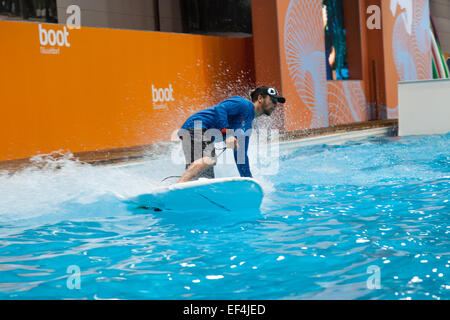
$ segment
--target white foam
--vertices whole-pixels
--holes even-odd
[[[63,204],[68,202],[76,204],[92,204],[105,195],[116,196],[133,196],[147,191],[155,186],[155,181],[148,176],[131,172],[124,169],[109,167],[99,167],[81,163],[73,159],[70,153],[61,158],[49,157],[38,157],[33,159],[34,166],[10,175],[3,172],[0,177],[0,221],[33,218],[44,214],[57,213]]]

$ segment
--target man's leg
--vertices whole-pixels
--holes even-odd
[[[215,145],[213,141],[203,141],[202,146],[202,156],[208,167],[204,168],[197,178],[203,178],[214,179],[215,177],[214,171],[214,167],[216,163]]]
[[[204,158],[199,159],[190,164],[188,168],[184,173],[177,183],[187,182],[195,180],[197,177],[201,177],[205,172],[205,171],[213,169],[213,167],[216,163],[216,159],[208,157],[204,157]]]
[[[181,137],[183,150],[186,160],[186,171],[177,183],[191,181],[200,178],[214,178],[214,166],[216,163],[214,141],[203,141],[203,137],[204,129],[201,135],[199,134],[194,135],[194,130],[189,130],[189,135],[186,134]],[[200,143],[201,148],[198,147]]]

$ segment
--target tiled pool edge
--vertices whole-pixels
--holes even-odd
[[[347,141],[352,140],[357,140],[364,139],[370,137],[395,136],[395,130],[391,127],[384,127],[380,128],[367,129],[356,131],[352,131],[340,133],[329,134],[292,140],[280,142],[279,144],[280,148],[285,150],[290,149],[294,149],[299,147],[306,146],[322,144],[341,144]]]
[[[303,146],[319,144],[338,144],[349,140],[358,139],[362,139],[371,136],[393,136],[397,135],[398,129],[398,120],[378,120],[372,121],[335,126],[325,128],[311,129],[285,133],[280,135],[280,148],[287,150]],[[115,149],[86,152],[74,153],[72,158],[81,162],[96,165],[125,165],[145,162],[154,159],[157,155],[162,154],[170,150],[171,143],[156,144]],[[12,173],[22,170],[32,165],[29,158],[0,162],[0,171],[5,171]]]

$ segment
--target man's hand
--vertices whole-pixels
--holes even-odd
[[[232,137],[227,138],[225,141],[227,148],[234,149],[238,149],[238,141],[236,137],[232,136]]]

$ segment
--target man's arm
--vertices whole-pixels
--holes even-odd
[[[241,177],[246,177],[253,178],[252,174],[250,170],[249,159],[247,154],[248,150],[249,142],[249,137],[245,135],[245,154],[244,158],[245,162],[239,161],[240,160],[238,156],[238,149],[234,149],[234,156],[237,168],[239,172]],[[242,147],[242,145],[239,146]]]
[[[216,115],[216,119],[218,124],[218,128],[224,135],[226,132],[225,130],[229,128],[228,117],[229,116],[236,115],[240,114],[244,112],[243,105],[240,103],[234,103],[228,102],[230,103],[218,105],[215,109]]]

